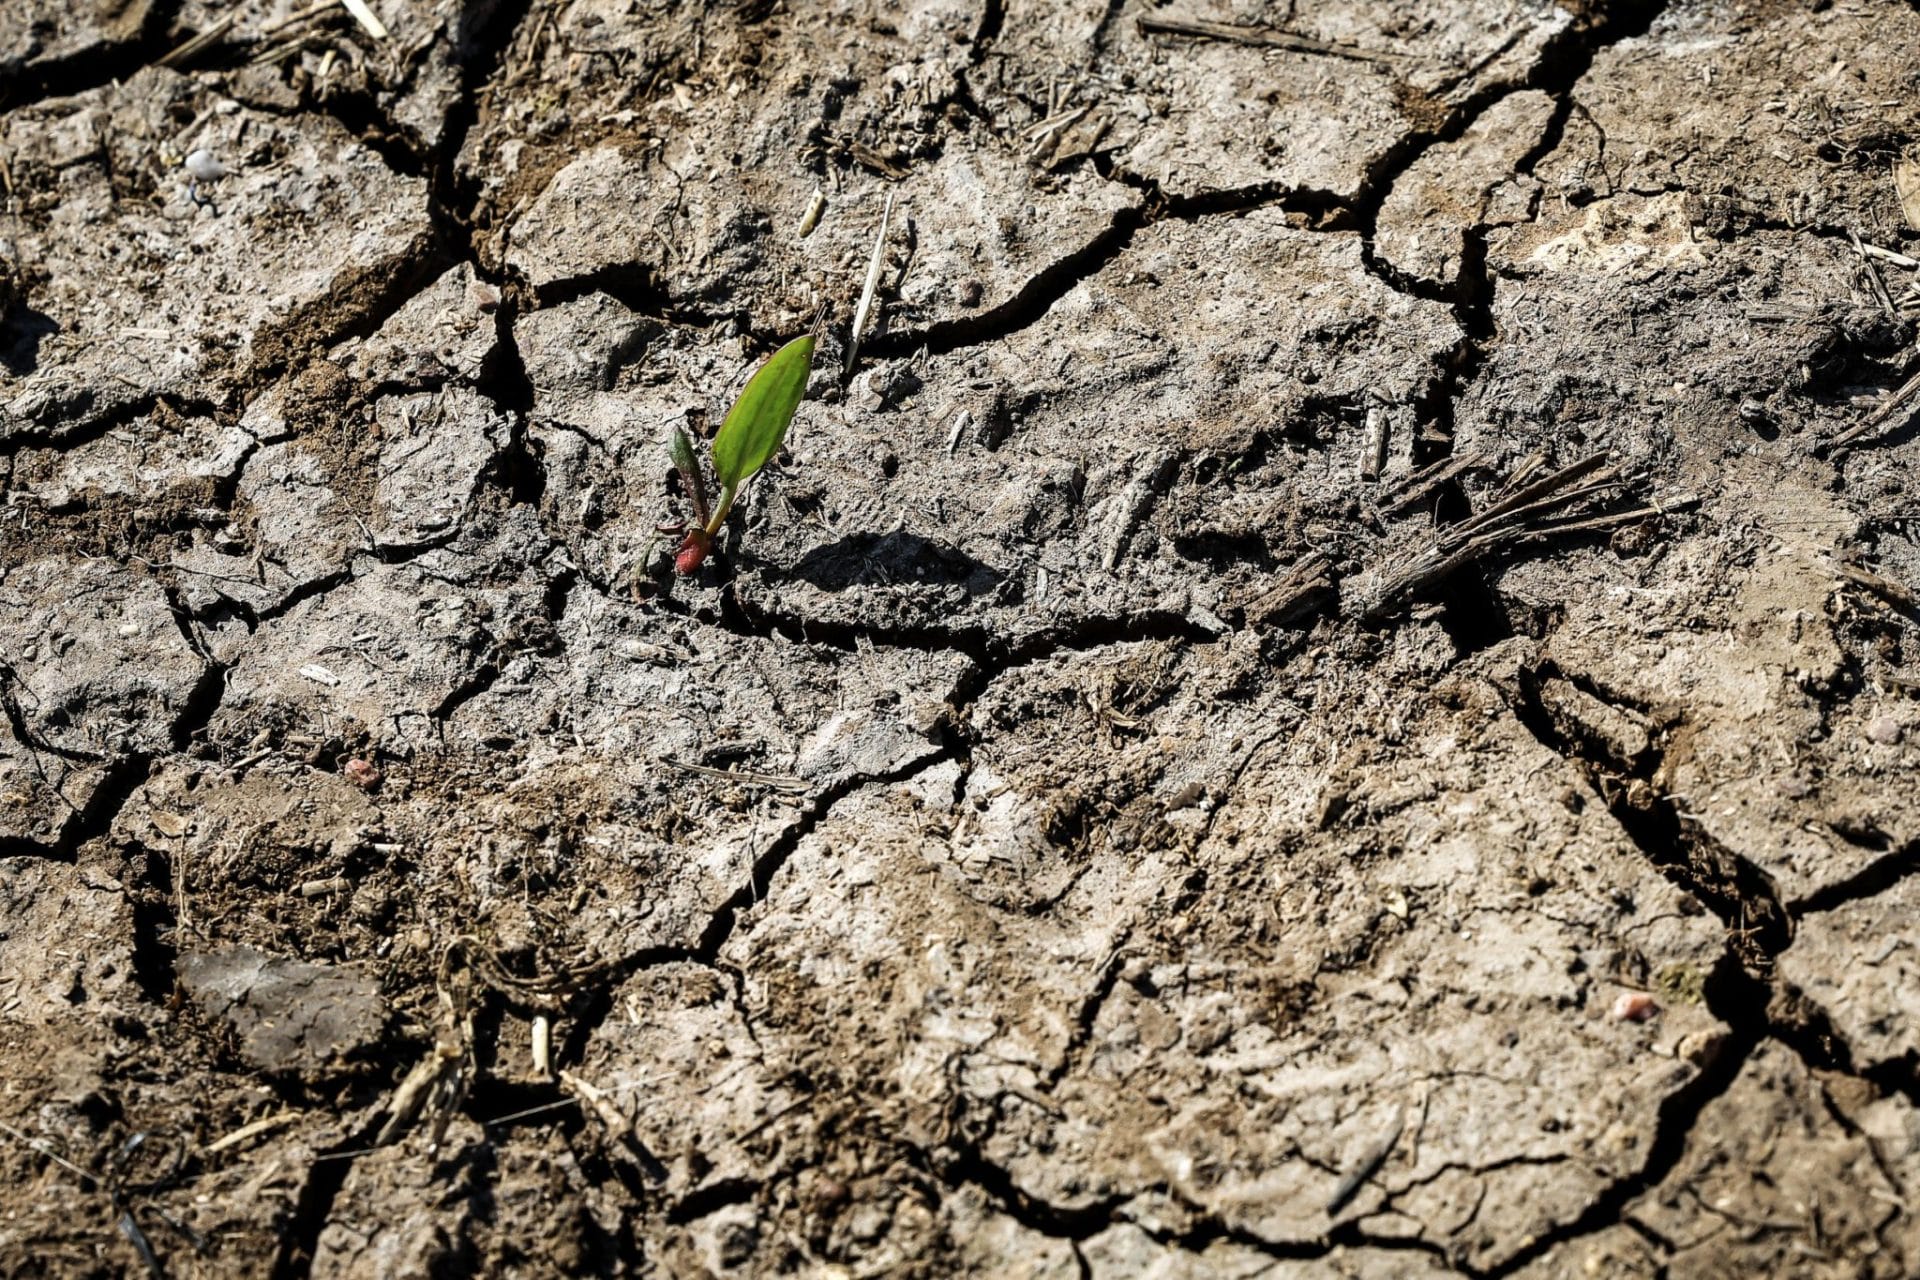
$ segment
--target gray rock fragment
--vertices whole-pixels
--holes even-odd
[[[225,1020],[238,1036],[241,1054],[251,1063],[269,1072],[314,1076],[336,1071],[378,1043],[387,1014],[376,981],[351,970],[267,955],[245,946],[217,952],[190,952],[179,957],[178,970],[182,986],[208,1016]]]

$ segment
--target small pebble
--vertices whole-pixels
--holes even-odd
[[[1902,726],[1893,716],[1881,715],[1870,721],[1866,729],[1867,735],[1874,742],[1883,745],[1893,745],[1899,743],[1902,733]]]
[[[357,757],[347,760],[342,771],[347,780],[364,790],[371,792],[378,789],[383,780],[383,773],[369,761]]]
[[[1652,1018],[1661,1010],[1651,996],[1643,992],[1624,992],[1614,1001],[1609,1014],[1615,1020],[1643,1022]]]
[[[198,181],[205,182],[214,181],[226,175],[225,167],[214,153],[206,149],[197,149],[186,156],[184,166],[191,177]]]
[[[864,412],[876,412],[885,405],[885,395],[878,383],[878,376],[875,371],[870,370],[861,374],[853,380],[850,393],[850,400],[853,405]]]

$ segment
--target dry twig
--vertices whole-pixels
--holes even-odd
[[[1137,19],[1137,28],[1144,35],[1159,34],[1211,40],[1373,63],[1410,60],[1407,55],[1368,49],[1304,37],[1273,27],[1225,23],[1205,20],[1144,16]]]
[[[1884,425],[1909,408],[1920,395],[1920,373],[1917,373],[1890,395],[1868,419],[1832,438],[1827,445],[1830,456],[1837,456],[1867,438],[1876,435]]]
[[[1620,472],[1607,464],[1606,454],[1593,454],[1542,478],[1523,485],[1472,518],[1443,530],[1429,546],[1376,577],[1364,603],[1363,616],[1376,619],[1392,612],[1410,598],[1466,566],[1502,548],[1578,532],[1590,532],[1636,522],[1697,505],[1699,500],[1691,495],[1645,505],[1626,512],[1548,519],[1566,510],[1619,492],[1626,484]]]
[[[1907,585],[1861,567],[1842,563],[1835,565],[1835,572],[1843,579],[1866,588],[1896,607],[1920,618],[1920,593]]]
[[[159,65],[167,67],[177,67],[187,62],[225,37],[235,24],[235,15],[230,13],[219,20],[205,30],[184,41],[158,60]]]

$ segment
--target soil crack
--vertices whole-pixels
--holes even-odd
[[[1794,917],[1824,894],[1784,906],[1767,876],[1688,820],[1658,785],[1663,753],[1658,743],[1636,759],[1624,760],[1557,717],[1541,692],[1547,679],[1566,679],[1551,662],[1522,668],[1508,694],[1513,714],[1541,744],[1576,767],[1601,794],[1622,831],[1649,864],[1712,909],[1726,929],[1727,947],[1702,989],[1706,1008],[1729,1028],[1728,1039],[1691,1080],[1663,1101],[1647,1158],[1638,1171],[1609,1185],[1576,1219],[1535,1240],[1485,1273],[1490,1279],[1510,1275],[1570,1241],[1631,1219],[1626,1212],[1631,1201],[1659,1184],[1677,1166],[1705,1106],[1726,1093],[1757,1049],[1769,1038],[1783,1044],[1809,1067],[1856,1076],[1880,1091],[1920,1098],[1911,1064],[1891,1063],[1864,1072],[1854,1066],[1847,1046],[1822,1011],[1773,976],[1773,959],[1791,942]],[[1914,849],[1902,849],[1835,890],[1834,906],[1852,896],[1874,892],[1880,878],[1911,873]],[[1615,706],[1591,681],[1570,680],[1589,695]]]
[[[1772,959],[1792,941],[1792,917],[1771,881],[1756,865],[1723,845],[1680,810],[1663,789],[1664,752],[1659,743],[1636,760],[1609,759],[1606,745],[1586,738],[1579,727],[1556,715],[1541,693],[1546,682],[1561,675],[1551,662],[1519,671],[1510,704],[1520,722],[1545,747],[1572,763],[1601,795],[1622,831],[1648,862],[1711,909],[1726,927],[1733,952],[1750,973],[1763,977],[1772,974]],[[1663,735],[1676,726],[1660,726]]]
[[[11,81],[11,92],[0,93],[0,111],[12,111],[50,99],[76,96],[123,80],[163,57],[169,50],[168,33],[183,0],[148,0],[132,34],[56,58],[50,58],[29,69],[10,69],[5,79]],[[140,11],[132,5],[101,6],[96,10],[104,16],[118,9]]]
[[[1853,902],[1877,896],[1908,877],[1920,873],[1920,840],[1886,853],[1853,875],[1814,891],[1787,904],[1786,910],[1795,919],[1811,914],[1827,912]]]

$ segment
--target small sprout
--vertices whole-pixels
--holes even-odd
[[[796,339],[776,351],[746,384],[712,443],[711,454],[718,487],[718,501],[709,506],[704,476],[688,434],[676,427],[668,449],[695,511],[696,523],[688,528],[674,561],[677,573],[692,574],[704,561],[743,486],[779,451],[807,385],[816,341],[812,335]]]
[[[816,340],[809,335],[790,342],[775,353],[749,381],[723,423],[712,445],[713,459],[722,490],[722,509],[728,504],[727,494],[736,491],[778,451],[806,389]]]

